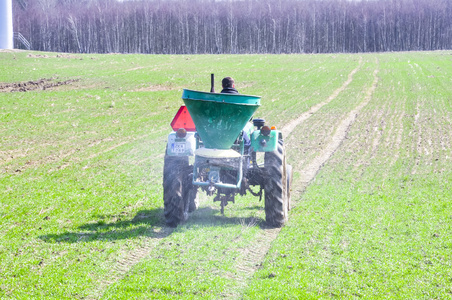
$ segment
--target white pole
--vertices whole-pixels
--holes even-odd
[[[12,11],[12,0],[0,0],[0,49],[13,49],[13,32]]]

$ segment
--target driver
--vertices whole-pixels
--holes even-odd
[[[222,81],[222,85],[223,89],[222,89],[221,93],[238,94],[239,93],[235,88],[234,79],[230,77],[224,77]]]

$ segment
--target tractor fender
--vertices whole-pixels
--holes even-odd
[[[271,152],[276,150],[277,149],[278,141],[282,139],[282,135],[281,131],[277,130],[271,130],[270,134],[267,136],[262,135],[260,131],[261,130],[255,130],[251,135],[251,145],[252,151],[257,152]]]

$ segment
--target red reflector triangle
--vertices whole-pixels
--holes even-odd
[[[174,131],[176,131],[181,128],[183,128],[187,130],[188,131],[196,131],[196,128],[192,119],[186,107],[187,106],[181,106],[171,123],[171,126]]]

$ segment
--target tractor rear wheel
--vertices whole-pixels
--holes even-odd
[[[287,189],[288,183],[287,179],[286,162],[283,141],[280,140],[275,151],[271,152],[266,152],[264,158],[264,164],[267,174],[264,187],[265,195],[265,205],[266,221],[268,225],[275,227],[281,227],[286,221],[288,217],[288,204]]]
[[[188,171],[189,173],[187,177],[186,175],[186,178],[183,189],[185,202],[188,207],[188,213],[190,213],[194,211],[198,208],[199,204],[198,188],[197,187],[193,185],[192,180],[193,182],[193,170],[192,166],[189,166],[190,170]]]
[[[293,179],[293,169],[291,165],[287,164],[286,167],[287,186],[287,201],[288,209],[290,212],[291,206],[291,187]]]
[[[187,176],[187,170],[189,166],[188,157],[165,156],[164,163],[163,185],[164,191],[164,213],[166,222],[168,226],[175,227],[181,222],[186,220],[188,217],[188,208],[184,201],[184,180]]]

